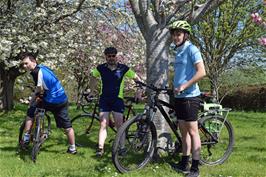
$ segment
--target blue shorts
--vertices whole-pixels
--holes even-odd
[[[68,115],[68,102],[64,102],[66,103],[58,104],[52,104],[44,103],[44,105],[43,105],[45,110],[48,111],[52,112],[55,118],[57,127],[60,128],[65,128],[63,129],[71,128],[72,126],[71,122]],[[27,111],[27,116],[31,118],[34,118],[34,113],[36,109],[36,107],[35,106],[31,106]]]
[[[198,117],[198,113],[200,106],[200,101],[201,101],[199,97],[191,97],[189,98],[175,98],[175,109],[177,117],[178,120],[191,121],[197,121]]]
[[[123,100],[120,98],[106,98],[100,97],[99,102],[99,112],[110,112],[112,111],[122,113],[124,112],[125,108]]]

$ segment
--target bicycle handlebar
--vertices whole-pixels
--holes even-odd
[[[153,85],[149,85],[144,83],[140,81],[136,81],[135,83],[137,84],[137,87],[145,87],[156,92],[156,94],[158,94],[162,92],[167,93],[169,95],[173,93],[173,90],[168,88],[160,88],[156,87]]]

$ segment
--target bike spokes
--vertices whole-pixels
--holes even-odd
[[[201,127],[200,131],[200,135],[202,144],[201,151],[201,161],[206,164],[212,165],[219,164],[223,163],[229,156],[232,151],[233,144],[234,142],[232,129],[230,124],[221,117],[217,116],[212,116],[214,117],[207,117],[207,118],[203,120],[202,125],[206,130],[204,131]]]
[[[148,123],[144,121],[134,121],[126,127],[126,128],[120,136],[119,141],[114,142],[117,144],[117,148],[115,148],[115,153],[113,150],[113,158],[115,162],[115,164],[119,171],[122,172],[129,171],[141,168],[147,164],[147,163],[151,158],[153,154],[155,146],[154,134],[150,127]]]

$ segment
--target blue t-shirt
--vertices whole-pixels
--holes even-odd
[[[58,79],[51,69],[43,65],[37,65],[35,69],[31,72],[32,75],[36,86],[41,86],[44,90],[44,96],[43,98],[45,102],[53,104],[58,104],[65,103],[67,100],[68,99],[63,87]]]
[[[180,85],[185,83],[191,79],[195,75],[196,71],[195,64],[200,62],[203,60],[200,52],[198,48],[188,41],[186,41],[183,45],[177,48],[177,50],[174,63],[174,86],[175,88],[180,86]],[[195,83],[188,88],[183,91],[180,95],[175,95],[176,98],[193,97],[198,96],[200,95],[200,91],[197,83]]]

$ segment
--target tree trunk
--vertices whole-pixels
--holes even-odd
[[[168,66],[169,60],[168,55],[169,51],[169,37],[165,37],[170,34],[168,34],[168,30],[166,29],[163,30],[159,29],[155,31],[155,35],[151,35],[151,37],[146,44],[147,44],[146,49],[146,53],[147,63],[146,61],[147,69],[147,83],[149,84],[153,84],[157,87],[164,87],[167,85],[168,81]],[[165,151],[168,149],[170,144],[172,145],[170,137],[169,128],[169,127],[165,120],[159,112],[158,110],[154,121],[157,129],[158,141],[157,146],[159,151],[157,152]],[[160,95],[160,98],[164,100],[168,101],[169,99],[167,95]]]
[[[8,111],[12,110],[14,105],[13,98],[13,92],[15,80],[21,73],[19,72],[18,68],[13,67],[8,70],[5,70],[4,67],[0,67],[0,110]]]
[[[218,94],[219,90],[219,85],[218,78],[217,74],[213,74],[209,76],[209,77],[211,84],[211,91],[213,98],[213,100],[211,101],[215,102],[219,102],[219,92]]]

